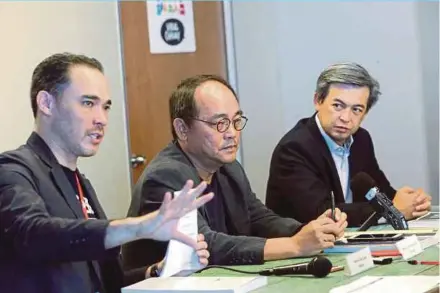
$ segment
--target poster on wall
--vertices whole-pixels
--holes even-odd
[[[150,53],[154,54],[181,53],[188,53],[196,51],[195,33],[192,1],[175,1],[171,0],[159,1],[146,1],[147,5],[148,28],[149,32]]]

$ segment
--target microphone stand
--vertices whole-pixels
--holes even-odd
[[[357,231],[365,231],[369,229],[371,227],[377,224],[378,221],[381,217],[381,215],[376,212],[373,212],[367,219],[360,227]]]

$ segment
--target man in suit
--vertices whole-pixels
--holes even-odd
[[[164,190],[175,189],[189,178],[195,182],[208,182],[208,190],[215,193],[214,200],[199,210],[198,219],[199,233],[204,234],[210,254],[210,263],[227,265],[258,264],[268,260],[288,258],[315,254],[328,247],[332,247],[336,239],[342,236],[346,223],[346,215],[338,210],[336,222],[329,218],[329,211],[324,212],[319,218],[304,226],[294,219],[280,217],[265,207],[252,191],[250,184],[242,167],[236,160],[236,154],[239,143],[240,134],[246,124],[247,120],[239,106],[234,90],[223,78],[211,75],[199,75],[187,79],[181,82],[171,95],[170,102],[170,115],[174,140],[159,153],[145,169],[135,187],[128,215],[135,216],[150,212],[156,208],[152,202],[161,202]],[[147,241],[138,241],[122,247],[125,264],[129,269],[153,261],[146,252],[157,251],[156,257],[161,257],[165,251],[166,243]]]
[[[192,181],[186,183],[179,198],[172,199],[169,192],[165,194],[163,202],[158,210],[140,217],[108,221],[91,184],[79,171],[77,165],[78,157],[89,157],[95,155],[104,136],[111,104],[108,86],[101,63],[95,59],[80,55],[65,53],[50,56],[40,63],[33,72],[31,90],[31,101],[35,122],[35,129],[25,144],[15,150],[5,152],[0,155],[0,292],[41,293],[95,292],[108,293],[119,292],[124,284],[135,282],[155,274],[155,268],[140,268],[123,275],[119,262],[120,246],[130,241],[147,238],[163,241],[173,239],[183,242],[197,249],[202,263],[206,265],[208,254],[205,240],[197,242],[176,230],[177,220],[189,211],[199,207],[214,196],[210,194],[197,198],[206,186],[202,183],[191,191]]]
[[[379,83],[360,65],[353,63],[339,63],[326,68],[318,77],[314,101],[316,112],[312,117],[300,120],[280,141],[274,150],[271,161],[266,198],[266,205],[282,216],[293,217],[305,222],[309,221],[321,213],[331,205],[331,193],[333,193],[337,206],[348,215],[349,226],[357,226],[372,214],[373,210],[365,198],[365,194],[354,194],[350,188],[350,178],[363,171],[373,178],[380,190],[393,200],[394,205],[403,213],[407,220],[424,214],[429,210],[431,197],[419,189],[403,187],[396,191],[392,186],[380,168],[376,159],[372,140],[368,131],[360,126],[367,113],[377,101],[380,94]]]

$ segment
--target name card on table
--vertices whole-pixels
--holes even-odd
[[[434,236],[430,237],[428,237],[420,241],[421,246],[423,250],[432,246],[437,245],[440,243],[440,231],[438,231]]]
[[[367,270],[373,267],[374,267],[373,259],[372,258],[370,249],[368,246],[356,252],[350,254],[346,256],[347,269],[345,273],[347,275],[352,276]]]
[[[406,260],[413,257],[413,256],[417,255],[423,251],[422,247],[416,235],[412,235],[412,236],[407,237],[404,239],[397,242],[396,241],[396,246],[404,259]]]

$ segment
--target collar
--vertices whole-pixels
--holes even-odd
[[[348,140],[345,142],[343,146],[341,146],[334,141],[323,129],[317,114],[315,116],[315,120],[319,130],[327,145],[331,152],[349,151],[354,141],[354,140],[353,136],[350,136]]]
[[[198,172],[196,167],[188,155],[182,148],[180,144],[177,139],[176,139],[172,141],[172,142],[183,155],[191,166],[193,167],[196,172],[198,177],[201,181],[200,182],[204,181],[204,179],[199,176]],[[214,177],[217,174],[221,167],[220,167],[212,174],[211,183],[213,179],[214,181]]]
[[[55,156],[47,144],[44,140],[39,134],[34,131],[33,131],[27,141],[27,145],[32,149],[34,150],[34,151],[47,166],[53,167],[59,164]]]

